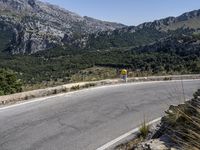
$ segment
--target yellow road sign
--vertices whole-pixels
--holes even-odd
[[[127,75],[127,70],[126,69],[122,69],[121,71],[121,75]]]

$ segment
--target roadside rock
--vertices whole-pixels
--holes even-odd
[[[152,139],[145,142],[141,143],[136,146],[134,150],[179,150],[175,144],[167,137],[169,136],[164,135],[159,138],[157,139]]]

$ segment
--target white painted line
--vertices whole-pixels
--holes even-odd
[[[59,96],[57,95],[58,96],[53,95],[55,96],[47,97],[39,98],[29,101],[23,102],[23,100],[21,104],[19,100],[19,103],[18,104],[14,104],[9,106],[2,107],[1,106],[0,111],[3,110],[15,107],[28,104],[36,102],[43,101],[50,98],[57,97]],[[25,101],[25,100],[24,99],[24,101]]]
[[[98,150],[105,150],[109,148],[118,142],[122,140],[135,133],[139,131],[139,127],[136,128],[128,132],[113,140],[107,143],[99,148],[95,149]],[[155,119],[152,121],[146,124],[151,125],[161,120],[161,117],[160,117],[156,119]]]
[[[81,91],[87,91],[93,89],[98,89],[108,87],[114,87],[128,85],[138,85],[147,84],[158,83],[175,82],[180,82],[181,80],[170,80],[168,81],[153,81],[137,82],[121,83],[120,84],[108,85],[99,86],[91,88],[85,89],[74,91],[68,92],[66,93],[62,93],[50,96],[45,97],[37,98],[31,100],[27,100],[26,102],[21,101],[21,102],[20,104],[20,100],[18,104],[14,104],[9,106],[5,106],[4,108],[4,106],[0,107],[0,111],[7,109],[9,109],[15,107],[24,105],[37,102],[56,97],[64,96],[70,94],[77,93]],[[200,80],[200,79],[188,79],[186,80],[182,80],[183,81],[185,82],[196,81]]]

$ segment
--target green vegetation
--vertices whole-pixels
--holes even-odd
[[[95,49],[103,49],[113,47],[119,47],[136,46],[145,45],[160,39],[167,36],[167,33],[165,32],[161,32],[153,28],[149,28],[145,27],[141,29],[135,29],[135,27],[131,27],[127,28],[119,30],[115,30],[115,31],[111,33],[108,31],[109,32],[104,32],[98,33],[98,37],[96,34],[89,36],[89,41],[87,45],[87,47],[89,47]]]
[[[119,70],[123,68],[127,68],[129,72],[129,76],[142,76],[155,75],[178,74],[183,74],[200,73],[200,45],[198,44],[199,40],[196,36],[179,36],[175,37],[169,37],[150,45],[137,47],[138,48],[117,48],[105,49],[100,51],[88,50],[83,50],[70,47],[58,48],[41,52],[31,55],[11,55],[3,53],[0,53],[0,68],[15,70],[18,78],[22,79],[24,85],[39,87],[53,86],[68,83],[70,82],[98,80],[106,78],[114,78],[119,76]]]
[[[23,85],[21,83],[20,80],[17,79],[16,75],[13,71],[9,70],[0,69],[0,95],[12,94],[17,92],[21,92],[22,90],[21,86]]]
[[[12,34],[9,32],[5,31],[1,31],[1,26],[0,24],[0,32],[1,32],[0,37],[0,51],[1,51],[7,48],[7,44],[8,44],[11,38]]]
[[[169,31],[167,35],[165,33],[149,29],[138,30],[137,32],[133,32],[131,26],[127,31],[120,32],[116,31],[111,34],[104,32],[99,33],[99,36],[91,38],[86,48],[84,49],[77,47],[67,45],[29,55],[26,54],[12,55],[8,53],[0,51],[0,68],[5,69],[10,69],[16,72],[17,78],[22,79],[23,90],[29,90],[64,84],[72,82],[85,81],[94,81],[109,78],[114,78],[119,77],[119,70],[123,68],[128,69],[129,77],[138,76],[163,75],[176,74],[185,74],[200,73],[200,56],[199,33],[188,29],[179,29],[175,31]],[[2,38],[6,36],[4,34],[0,39],[0,41],[5,40],[1,46],[5,45],[7,40]],[[169,36],[162,39],[159,38],[168,35]],[[130,31],[134,33],[132,35]],[[149,45],[143,46],[145,44]]]
[[[196,33],[195,34],[194,32],[193,37],[200,40],[200,33],[198,32]]]
[[[81,89],[83,89],[96,86],[98,84],[92,83],[88,83],[86,84],[82,85],[84,86],[76,85],[72,86],[70,89],[71,91],[75,91]]]
[[[144,140],[148,135],[150,130],[150,126],[146,123],[145,118],[139,129],[139,136],[141,136]]]
[[[117,70],[113,68],[105,67],[90,67],[92,68],[88,68],[84,70],[82,70],[77,73],[73,75],[72,74],[71,81],[71,82],[88,81],[94,81],[110,78],[116,78],[117,76]]]

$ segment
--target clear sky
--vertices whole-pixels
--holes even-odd
[[[177,16],[185,12],[197,9],[200,9],[200,0],[41,0],[44,1],[49,2],[49,3],[58,5],[61,7],[65,8],[70,11],[75,12],[82,16],[87,16],[107,21],[119,22],[128,25],[137,25],[144,22],[151,21],[155,20],[156,19],[164,18],[170,16]]]

